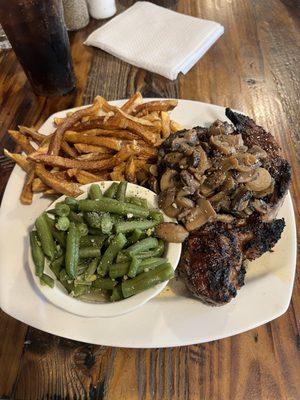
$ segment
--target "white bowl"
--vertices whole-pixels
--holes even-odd
[[[41,285],[38,277],[34,274],[35,269],[30,250],[29,248],[29,265],[35,282],[40,290],[47,299],[56,306],[74,314],[86,317],[112,317],[124,314],[132,311],[140,307],[157,295],[164,289],[168,281],[158,284],[154,287],[146,290],[129,298],[113,303],[105,301],[101,302],[88,302],[69,296],[62,284],[58,281],[48,265],[45,265],[45,272],[56,280],[53,288]],[[136,196],[147,199],[150,208],[158,208],[157,201],[157,195],[150,190],[134,184],[128,183],[127,190],[127,195]],[[171,264],[175,271],[180,258],[181,250],[181,244],[175,243],[167,243],[164,256]],[[106,190],[112,183],[111,181],[98,182],[102,190]],[[90,184],[80,187],[85,192],[77,199],[85,198]],[[57,202],[64,200],[65,196],[62,196],[52,203],[48,210],[53,208]],[[165,215],[163,219],[167,222],[174,221]]]

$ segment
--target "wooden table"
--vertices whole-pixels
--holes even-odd
[[[298,161],[300,156],[299,73],[299,5],[296,0],[282,0],[258,1],[166,0],[159,3],[183,13],[220,22],[225,28],[225,34],[189,73],[173,82],[125,63],[99,50],[87,47],[82,44],[89,33],[102,23],[94,21],[85,29],[71,35],[72,52],[76,74],[78,79],[77,92],[58,99],[47,99],[35,97],[12,51],[0,53],[0,146],[13,149],[14,145],[6,133],[7,128],[15,128],[18,124],[39,126],[43,120],[56,111],[91,102],[95,95],[100,94],[109,99],[126,98],[139,89],[145,97],[176,97],[229,106],[242,110],[275,134],[294,170],[292,189],[296,215],[300,210],[300,169]],[[297,275],[292,301],[285,315],[265,325],[234,337],[210,343],[170,349],[134,350],[91,345],[56,337],[29,327],[0,312],[0,396],[16,399],[108,399],[112,400],[157,399],[243,400],[278,399],[298,400],[300,396],[300,357],[299,312],[300,308],[299,279]],[[11,170],[3,168],[0,172],[0,192],[2,195]],[[123,0],[118,3],[120,11],[133,2]]]

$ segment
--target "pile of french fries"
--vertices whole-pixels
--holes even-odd
[[[46,196],[58,196],[62,194],[75,197],[82,193],[80,185],[104,180],[127,181],[145,186],[154,189],[155,179],[155,168],[157,160],[157,149],[170,135],[182,128],[179,124],[171,120],[168,112],[177,106],[177,100],[167,100],[144,102],[141,94],[137,92],[120,108],[109,104],[102,96],[96,96],[93,105],[68,114],[65,118],[55,118],[56,130],[50,135],[43,135],[33,128],[20,126],[18,131],[9,130],[9,134],[22,149],[22,154],[12,153],[5,149],[4,153],[18,164],[27,174],[20,198],[22,204],[31,204],[35,193],[42,193]]]

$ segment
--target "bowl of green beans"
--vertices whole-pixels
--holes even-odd
[[[86,317],[113,317],[135,310],[160,293],[172,278],[180,258],[181,250],[181,243],[168,243],[156,237],[155,229],[160,223],[173,221],[158,209],[156,194],[148,189],[126,182],[104,181],[82,186],[83,194],[76,198],[62,196],[37,218],[30,234],[30,247],[29,264],[36,283],[46,298],[59,307],[69,312]]]

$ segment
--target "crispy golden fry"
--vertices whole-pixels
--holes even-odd
[[[115,138],[119,139],[134,140],[138,138],[138,135],[135,134],[127,130],[117,130],[119,129],[112,130],[106,129],[96,128],[94,129],[87,130],[85,131],[81,131],[79,135],[78,132],[74,131],[68,131],[65,133],[65,137],[71,136],[77,134],[77,136],[81,135],[88,136],[97,136],[101,137],[103,136]]]
[[[162,111],[161,114],[161,131],[162,137],[163,139],[167,139],[170,135],[171,134],[170,123],[170,117],[168,113],[164,111]]]
[[[65,140],[72,143],[82,143],[96,145],[103,146],[113,150],[119,151],[121,148],[121,141],[117,139],[114,138],[93,136],[83,135],[81,133],[68,131],[65,136]]]
[[[103,146],[90,145],[83,143],[75,143],[74,146],[78,152],[83,153],[96,153],[109,154],[113,153],[113,150]]]
[[[125,104],[121,107],[122,111],[127,112],[125,113],[130,114],[135,111],[136,106],[142,102],[143,98],[140,92],[136,92]]]
[[[42,142],[45,138],[45,135],[41,134],[36,130],[33,128],[31,128],[23,126],[18,126],[19,129],[21,133],[26,135],[27,136],[28,136],[38,144]]]
[[[90,107],[85,108],[74,112],[71,116],[66,118],[64,122],[60,125],[59,125],[51,139],[49,147],[48,153],[54,155],[58,155],[61,145],[61,144],[65,131],[69,129],[77,122],[83,117],[87,115],[95,114],[99,111],[103,104],[104,99],[98,95],[94,100],[94,104]]]
[[[22,149],[26,154],[29,154],[35,151],[35,149],[30,143],[27,137],[18,131],[12,130],[8,130],[9,135],[13,138],[13,139]]]
[[[149,113],[151,114],[147,114],[142,118],[148,120],[152,122],[156,121],[160,121],[161,119],[158,112],[154,111],[154,112]]]
[[[170,122],[170,128],[173,133],[174,133],[183,129],[183,126],[180,124],[172,120]]]
[[[136,183],[136,177],[137,167],[135,161],[136,160],[132,157],[130,157],[127,162],[126,165],[125,172],[125,176],[127,181],[132,183]]]
[[[98,153],[87,153],[89,154],[84,154],[77,157],[76,159],[79,160],[94,160],[94,161],[98,160],[102,160],[107,159],[112,157],[112,155],[107,153],[106,154]]]
[[[60,193],[53,189],[48,189],[43,192],[43,196],[60,196]]]
[[[67,171],[67,174],[71,177],[75,177],[77,181],[81,184],[87,184],[89,183],[101,181],[109,179],[109,173],[97,174],[98,175],[82,170],[75,169],[71,169]]]
[[[48,186],[56,191],[56,192],[64,194],[68,196],[76,197],[81,194],[84,192],[80,189],[78,184],[71,182],[58,178],[57,178],[51,173],[47,171],[45,167],[41,164],[37,164],[35,167],[35,172],[38,177]]]
[[[68,155],[73,158],[76,158],[78,156],[78,152],[73,148],[64,140],[63,140],[61,144],[61,147],[64,152]]]
[[[160,100],[157,100],[148,102],[138,105],[135,109],[135,115],[137,115],[141,117],[154,111],[168,111],[172,110],[177,106],[178,102],[178,100],[164,100],[158,101]]]
[[[111,180],[116,181],[124,181],[125,179],[125,178],[124,174],[120,171],[114,171],[110,173],[110,176]]]
[[[31,163],[28,161],[26,156],[21,154],[16,153],[12,153],[10,152],[6,149],[4,149],[4,154],[8,157],[10,158],[18,164],[25,172],[29,173],[31,169]]]
[[[133,117],[125,113],[120,110],[118,110],[113,118],[109,120],[109,124],[114,125],[112,126],[117,126],[122,129],[127,129],[134,132],[135,133],[139,136],[143,138],[147,143],[154,144],[156,141],[156,134],[149,129],[154,126],[150,123],[152,125],[146,127],[138,122],[132,119]],[[150,122],[146,120],[142,120],[148,122]]]
[[[24,183],[22,191],[20,196],[20,200],[22,204],[26,205],[30,205],[32,202],[33,197],[32,184],[35,176],[35,172],[33,167],[32,169],[29,174],[28,174]]]
[[[76,168],[84,170],[104,170],[111,169],[120,162],[119,159],[114,156],[108,159],[97,161],[83,161],[56,156],[40,154],[35,154],[33,157],[29,156],[31,160],[38,163],[42,163],[56,167],[59,167],[65,169],[69,169]]]
[[[133,143],[134,144],[127,145],[122,148],[119,152],[115,154],[114,158],[115,158],[120,161],[118,162],[123,162],[127,160],[134,155],[135,155],[139,154],[140,150],[138,146],[137,146]]]
[[[48,187],[44,182],[42,182],[40,178],[35,178],[32,183],[32,190],[34,193],[38,193],[43,192],[49,189],[49,185]]]

